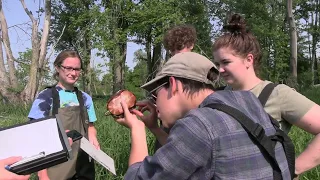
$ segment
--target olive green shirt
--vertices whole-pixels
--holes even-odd
[[[266,112],[274,118],[279,121],[281,129],[286,133],[288,133],[292,125],[291,124],[301,119],[311,108],[315,103],[303,95],[299,93],[294,89],[286,85],[282,84],[278,84],[272,92],[269,98],[266,103],[265,108]],[[263,81],[250,90],[257,98],[265,86],[272,82],[268,81]]]

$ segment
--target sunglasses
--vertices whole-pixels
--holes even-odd
[[[151,91],[150,90],[151,99],[155,105],[156,101],[158,92],[167,84],[169,83],[167,82],[166,82],[162,84],[156,88]]]

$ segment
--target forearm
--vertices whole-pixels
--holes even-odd
[[[168,135],[165,131],[158,127],[159,128],[154,128],[149,130],[154,134],[161,145],[164,145],[166,143],[168,136]]]
[[[296,161],[295,168],[296,174],[301,174],[315,167],[320,164],[320,134],[317,134],[315,137],[304,151],[297,157],[295,163]]]
[[[129,160],[129,166],[137,162],[139,162],[143,161],[146,156],[148,156],[148,150],[147,145],[145,128],[144,124],[142,125],[136,126],[131,129],[131,150]]]
[[[94,123],[89,123],[88,130],[88,134],[95,135],[96,137],[97,133],[96,128],[95,129]]]

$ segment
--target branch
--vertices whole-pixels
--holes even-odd
[[[28,22],[24,22],[26,23],[17,24],[9,27],[7,28],[9,29],[16,26],[25,25],[27,24],[28,26]]]
[[[64,33],[66,26],[66,24],[65,24],[61,33],[57,40],[51,47],[51,52],[47,59],[47,60],[50,59],[50,58],[52,55],[54,51],[54,50],[56,47],[61,38]],[[45,62],[44,64],[46,64]]]
[[[32,14],[32,12],[27,9],[29,8],[27,8],[25,3],[24,0],[20,0],[23,7],[26,13],[34,24],[35,20],[36,21]]]
[[[28,33],[22,28],[17,25],[12,25],[14,26],[10,26],[8,29],[12,27],[16,27],[23,31],[23,32],[31,38],[32,36]]]
[[[45,61],[45,59],[47,52],[47,47],[49,34],[49,30],[51,21],[51,0],[45,0],[45,14],[43,27],[43,31],[40,43],[40,47],[39,62],[39,67],[42,68]]]
[[[22,61],[20,61],[16,59],[14,59],[15,62],[26,65],[30,66],[30,64]]]

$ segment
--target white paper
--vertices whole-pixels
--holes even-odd
[[[45,156],[63,150],[62,144],[59,135],[56,118],[45,120],[13,128],[0,131],[0,159],[7,158],[13,156],[17,156],[28,157],[36,155],[43,151],[45,152]]]
[[[81,140],[80,147],[82,149],[94,159],[103,166],[115,175],[116,175],[115,167],[114,164],[114,160],[101,150],[97,150],[84,136]]]

